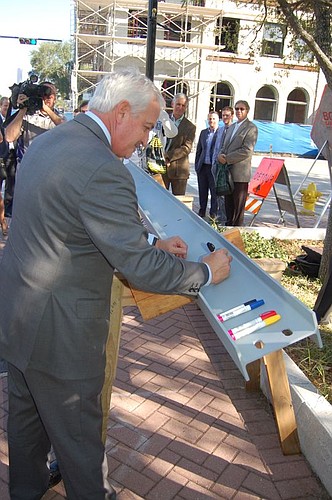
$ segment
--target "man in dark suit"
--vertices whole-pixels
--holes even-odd
[[[258,128],[247,117],[250,108],[247,101],[241,100],[236,102],[235,106],[235,110],[237,121],[230,126],[228,130],[222,147],[217,160],[222,164],[227,164],[231,166],[231,173],[234,183],[234,189],[233,193],[225,196],[226,226],[243,226],[245,206],[248,190],[248,185],[251,175],[251,161],[258,135]]]
[[[89,111],[35,139],[26,152],[17,179],[12,224],[0,267],[1,278],[0,299],[0,352],[8,362],[9,412],[8,425],[10,492],[12,500],[40,499],[48,487],[47,453],[53,444],[69,500],[89,500],[116,499],[116,493],[107,481],[107,467],[101,435],[102,415],[100,400],[105,370],[105,347],[109,329],[110,295],[113,274],[115,267],[135,287],[152,292],[169,294],[176,293],[196,295],[201,286],[222,281],[230,272],[230,258],[224,248],[205,255],[201,263],[185,261],[174,254],[186,256],[187,247],[179,237],[157,242],[155,247],[149,244],[147,233],[140,220],[134,182],[122,159],[129,158],[139,145],[146,146],[149,133],[158,118],[163,101],[160,92],[148,78],[132,70],[108,74],[98,85],[89,105]]]
[[[216,218],[217,214],[217,199],[215,185],[215,181],[211,170],[215,144],[216,144],[217,132],[219,125],[219,117],[218,113],[213,111],[208,114],[208,119],[209,127],[201,131],[197,145],[195,160],[195,170],[197,174],[200,207],[198,213],[200,217],[205,217],[208,200],[208,195],[210,191],[210,218]]]
[[[164,184],[167,190],[171,186],[173,195],[185,195],[187,183],[190,173],[189,155],[191,151],[195,137],[196,126],[184,116],[188,106],[188,97],[183,92],[175,95],[172,102],[173,110],[171,118],[175,123],[178,129],[177,135],[173,138],[168,140],[166,144],[165,153],[166,166],[167,170],[163,177]]]
[[[226,106],[222,108],[222,116],[223,126],[217,128],[215,145],[213,153],[212,162],[212,169],[211,169],[215,182],[217,177],[217,158],[220,151],[223,146],[226,136],[228,129],[233,122],[234,113],[234,109],[230,106]],[[217,215],[218,221],[223,224],[225,224],[226,218],[225,203],[224,196],[217,196],[217,204],[218,208]]]

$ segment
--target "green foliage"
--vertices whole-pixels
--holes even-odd
[[[315,386],[327,401],[332,404],[332,332],[321,327],[320,330],[323,343],[323,348],[321,349],[317,347],[317,345],[307,338],[296,344],[290,346],[285,349],[286,351]]]
[[[263,237],[257,232],[253,231],[254,232],[243,232],[241,235],[244,242],[245,247],[247,255],[251,258],[274,258],[282,260],[286,262],[288,261],[288,255],[278,243],[278,240],[275,238],[267,239]]]
[[[30,62],[33,69],[39,76],[39,82],[46,80],[55,84],[62,98],[66,98],[68,99],[70,91],[70,71],[72,59],[72,44],[69,42],[48,42],[40,45],[39,49],[32,53]]]

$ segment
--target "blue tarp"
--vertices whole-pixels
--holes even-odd
[[[272,150],[272,154],[282,154],[286,153],[298,156],[311,157],[316,157],[318,153],[318,149],[311,139],[310,135],[312,127],[308,125],[302,125],[290,123],[284,124],[273,122],[268,122],[257,120],[252,120],[258,128],[258,140],[255,148],[255,152],[268,153]]]

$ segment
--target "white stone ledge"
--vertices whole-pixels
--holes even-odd
[[[258,233],[266,239],[270,239],[274,237],[278,239],[288,239],[313,240],[322,241],[325,239],[326,229],[322,228],[300,228],[278,227],[269,227],[264,226],[260,227],[240,227],[241,232],[250,232],[254,231]]]

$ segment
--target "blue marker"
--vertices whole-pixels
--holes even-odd
[[[265,300],[261,299],[260,300],[254,299],[251,300],[246,302],[236,307],[223,312],[219,314],[217,314],[218,319],[222,322],[223,322],[229,319],[240,315],[246,312],[257,308],[263,305]]]

